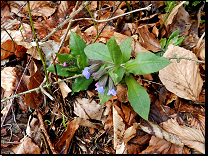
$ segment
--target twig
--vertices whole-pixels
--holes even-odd
[[[1,100],[1,103],[11,99],[14,98],[16,98],[22,95],[36,91],[40,90],[40,87],[38,87],[33,89],[20,93],[15,95]],[[69,77],[65,79],[55,82],[54,83],[43,86],[43,88],[45,88],[49,86],[50,85],[54,85],[59,83],[65,81],[72,79],[76,79],[75,78],[83,76],[84,75],[80,74],[78,75],[74,75],[76,76]]]
[[[53,145],[54,144],[52,144],[46,129],[45,127],[41,113],[38,111],[37,112],[37,116],[39,120],[41,128],[45,136],[51,150],[53,154],[58,154],[58,153],[55,149]]]
[[[40,42],[44,42],[49,38],[57,31],[60,29],[73,18],[75,17],[75,15],[79,13],[84,7],[90,3],[90,1],[87,1],[81,5],[78,10],[77,10],[68,18],[62,23],[57,26],[54,30],[41,40]]]
[[[182,57],[178,56],[180,57],[174,56],[173,57],[169,57],[166,59],[170,59],[168,60],[173,59],[177,59],[177,61],[180,61],[180,59],[183,59],[195,61],[198,63],[205,63],[205,61],[203,61],[199,60],[186,57]]]
[[[96,22],[107,22],[111,20],[115,19],[122,16],[130,14],[136,12],[143,10],[148,10],[148,12],[151,8],[152,3],[151,5],[150,3],[150,5],[144,8],[137,9],[123,14],[119,15],[109,19],[103,20],[97,20],[93,18],[81,18],[72,20],[72,21],[85,20],[94,20]]]
[[[40,85],[39,87],[42,93],[47,96],[53,101],[54,101],[54,98],[43,89],[43,85],[46,81],[46,76],[43,81]]]
[[[95,43],[98,38],[107,24],[108,22],[107,20],[106,22],[101,29],[97,35],[94,41],[92,42]],[[114,15],[115,11],[116,11],[122,2],[120,1],[116,8],[114,9],[112,13],[108,18],[110,18]]]

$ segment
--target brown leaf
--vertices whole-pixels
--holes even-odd
[[[73,120],[67,124],[67,128],[65,132],[64,132],[59,140],[55,145],[55,150],[59,151],[61,155],[62,154],[66,154],[68,149],[71,142],[72,137],[73,139],[74,134],[79,127],[79,126],[76,121],[77,120]]]
[[[168,132],[176,135],[180,138],[181,142],[188,146],[188,147],[193,148],[198,151],[204,154],[205,152],[205,138],[202,133],[201,130],[199,130],[193,127],[188,127],[183,125],[179,125],[175,120],[171,119],[170,119],[165,122],[161,123],[163,129],[164,129]]]
[[[102,115],[103,109],[101,105],[97,104],[94,100],[92,101],[89,100],[91,99],[84,98],[80,99],[82,98],[76,98],[75,102],[74,103],[74,113],[80,117],[86,119],[93,119],[100,120]]]
[[[43,102],[42,100],[43,96],[42,93],[37,94],[36,92],[33,92],[25,94],[25,99],[27,106],[29,106],[34,109],[35,109],[40,106],[41,106],[42,102]],[[35,74],[31,76],[30,81],[28,85],[28,90],[29,90],[39,87],[43,80],[43,78],[39,71],[37,70]]]
[[[13,150],[15,154],[41,154],[41,150],[32,140],[32,139],[26,136],[21,140],[22,143],[21,144],[14,147],[12,147],[12,151]]]
[[[117,91],[116,89],[117,95],[117,97],[120,102],[125,103],[129,101],[127,93],[128,91],[127,87],[122,86],[124,85],[118,84],[117,87]]]
[[[185,36],[189,34],[190,33],[189,30],[191,26],[191,22],[189,18],[189,13],[185,10],[183,6],[182,6],[178,8],[178,11],[176,15],[175,15],[173,20],[172,23],[167,26],[167,30],[168,36],[169,37],[174,31],[179,30],[179,34],[177,35],[181,36]]]
[[[151,141],[150,139],[149,145],[146,149],[141,152],[140,154],[190,154],[190,153],[186,147],[181,147],[170,143],[162,139],[160,139],[154,136],[152,136]]]
[[[156,52],[161,51],[161,47],[159,42],[152,33],[149,32],[148,28],[149,27],[145,25],[138,28],[139,37],[139,41],[144,48],[148,50],[150,50],[154,52]]]
[[[58,83],[58,84],[62,94],[63,98],[66,98],[68,95],[68,93],[72,92],[72,91],[65,82],[62,82]],[[58,79],[59,82],[61,79]]]
[[[53,3],[54,2],[48,1],[30,1],[30,8],[32,16],[46,16],[46,17],[50,16],[54,13],[56,9]],[[28,13],[28,8],[27,4],[22,8],[24,9],[19,9],[27,2],[23,1],[8,1],[9,7],[10,5],[11,12],[13,12],[18,15],[18,16],[23,17]]]
[[[199,99],[199,95],[201,91],[203,84],[203,82],[200,76],[199,70],[198,66],[195,61],[186,60],[184,59],[180,60],[180,64],[179,62],[178,64],[176,59],[170,61],[174,62],[159,71],[159,75],[160,79],[167,89],[175,94],[180,97],[189,100],[198,101]],[[163,56],[167,58],[172,56],[176,54],[177,56],[186,57],[194,59],[197,59],[195,55],[190,51],[180,47],[169,44],[168,48],[164,55]]]

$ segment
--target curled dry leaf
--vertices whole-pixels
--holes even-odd
[[[205,154],[205,138],[202,133],[201,130],[199,130],[193,127],[188,127],[183,125],[179,125],[175,120],[171,119],[170,119],[165,122],[161,123],[163,129],[164,129],[168,132],[176,135],[180,138],[181,142],[188,146],[188,147],[193,148],[198,151],[204,154]]]
[[[60,154],[66,154],[68,149],[71,142],[72,137],[73,139],[74,134],[79,127],[79,126],[76,121],[77,120],[73,120],[67,124],[67,128],[65,132],[64,132],[59,140],[55,145],[55,151],[56,149],[59,153],[60,151]]]
[[[139,41],[144,48],[148,50],[150,50],[154,52],[157,52],[162,50],[158,39],[157,40],[153,34],[149,32],[148,27],[149,26],[144,25],[138,28],[139,37]]]
[[[126,86],[125,88],[122,84],[118,84],[117,87],[117,91],[116,89],[117,95],[117,97],[120,102],[125,103],[129,101],[128,96],[128,90]]]
[[[187,60],[184,59],[180,60],[180,64],[179,62],[178,64],[176,59],[171,59],[172,63],[161,70],[159,71],[159,75],[161,82],[165,85],[167,89],[175,94],[180,97],[189,100],[198,101],[199,99],[199,95],[201,91],[203,84],[203,80],[201,79],[198,66],[195,61]],[[169,57],[173,57],[175,55],[182,57],[186,57],[194,59],[198,58],[190,51],[180,47],[169,44],[168,48],[164,55],[163,56],[167,58]]]
[[[169,142],[177,145],[183,147],[184,145],[181,141],[179,137],[177,135],[170,133],[169,133],[156,124],[152,122],[146,121],[140,124],[139,122],[138,124],[141,129],[149,134],[151,134],[161,139],[163,139]]]
[[[90,99],[84,98],[80,99],[82,98],[76,98],[75,102],[74,103],[74,113],[80,117],[86,119],[93,119],[100,120],[102,115],[103,109],[101,105],[97,104],[94,100],[90,101]]]
[[[62,82],[58,83],[58,84],[62,94],[63,98],[66,98],[68,94],[68,93],[72,92],[72,91],[65,82]],[[59,82],[61,79],[58,79]]]

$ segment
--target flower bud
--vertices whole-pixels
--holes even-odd
[[[101,76],[105,73],[106,69],[102,69],[104,70],[101,70],[97,72],[92,73],[93,79],[95,79],[96,82],[99,78],[100,79]]]
[[[66,67],[67,65],[67,63],[65,61],[63,64],[63,67]]]
[[[109,97],[110,94],[115,95],[118,93],[115,91],[113,82],[111,77],[109,77],[108,87],[108,91],[109,90],[107,94]]]

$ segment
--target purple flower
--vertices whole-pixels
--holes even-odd
[[[100,93],[103,93],[104,95],[104,90],[103,86],[99,86],[97,83],[95,84],[97,88],[94,90],[96,90]]]
[[[83,71],[82,69],[82,74],[87,78],[85,79],[89,79],[90,75],[90,72],[88,71],[89,69],[89,67],[85,67]]]
[[[112,88],[112,89],[108,91],[107,95],[109,96],[110,94],[115,95],[118,93]]]
[[[67,65],[67,63],[65,61],[63,64],[63,67],[66,67]]]

